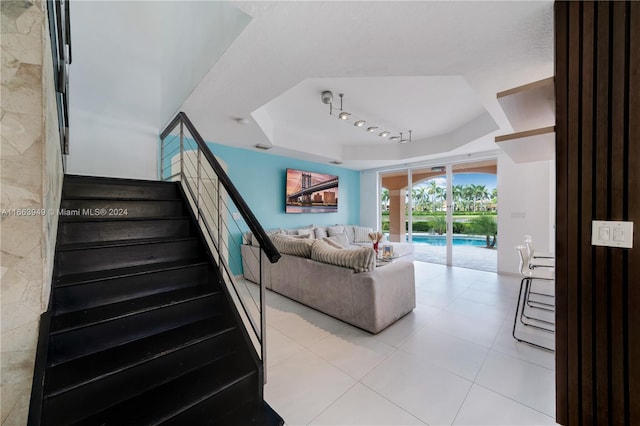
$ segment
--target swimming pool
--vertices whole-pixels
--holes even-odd
[[[420,244],[425,244],[435,246],[446,246],[446,235],[413,235],[413,243]],[[464,245],[469,246],[477,246],[486,247],[486,237],[481,237],[463,236],[453,235],[453,245],[456,246]]]

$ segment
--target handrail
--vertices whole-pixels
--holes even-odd
[[[181,111],[174,118],[160,135],[160,139],[164,139],[174,130],[176,126],[182,122],[187,128],[205,157],[210,164],[223,186],[245,220],[253,235],[257,239],[265,254],[271,263],[275,263],[279,260],[281,256],[271,240],[267,235],[263,228],[238,191],[231,181],[226,173],[210,150],[201,136],[193,124],[185,113]]]
[[[47,0],[47,8],[52,55],[53,71],[54,75],[55,87],[57,93],[56,100],[58,112],[58,122],[61,150],[63,170],[66,170],[66,160],[65,155],[69,155],[69,111],[68,66],[72,63],[71,42],[70,17],[70,2],[67,0]]]

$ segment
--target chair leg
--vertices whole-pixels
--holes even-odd
[[[531,320],[549,324],[554,326],[554,323],[525,315],[525,310],[528,303],[530,288],[531,290],[531,278],[526,277],[522,280],[526,281],[523,299],[522,309],[520,312],[520,321],[523,325],[544,331],[554,333],[555,331],[539,325],[529,323],[523,320],[526,318]],[[518,308],[520,306],[518,303]],[[522,281],[521,285],[522,286]]]
[[[513,338],[519,342],[525,343],[532,346],[548,351],[555,352],[554,350],[545,346],[519,338],[516,334],[516,331],[518,323],[518,317],[520,317],[520,322],[526,326],[536,328],[550,332],[554,331],[545,328],[530,324],[525,323],[522,318],[524,311],[526,303],[527,296],[527,292],[529,289],[529,279],[526,277],[520,281],[520,291],[518,294],[518,303],[516,306],[516,312],[513,319],[513,327],[512,334]],[[520,301],[522,301],[522,311],[520,311]],[[523,295],[523,288],[524,290],[524,298]]]

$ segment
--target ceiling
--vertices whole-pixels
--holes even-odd
[[[112,109],[125,117],[128,108],[151,109],[145,116],[160,129],[178,109],[186,112],[207,141],[250,149],[259,144],[273,146],[269,152],[319,162],[341,161],[343,167],[360,170],[497,149],[493,136],[513,131],[495,96],[497,92],[553,75],[553,1],[484,2],[380,1],[317,1],[249,2],[226,2],[224,8],[203,6],[203,2],[175,2],[171,9],[161,2],[76,2],[75,14],[84,13],[72,25],[74,44],[75,81],[86,81],[90,92],[73,88],[76,109],[97,110],[88,104],[95,101],[96,86],[101,92],[99,114]],[[167,53],[168,34],[181,34],[180,46],[189,45],[183,30],[200,37],[208,22],[216,22],[217,38],[224,38],[224,43],[214,49],[209,42],[194,50],[192,57],[207,55],[206,68],[200,60],[191,67],[205,70],[188,76],[193,81],[181,88],[183,98],[169,102],[151,94],[153,89],[165,95],[177,77],[190,70],[187,59],[173,60]],[[412,142],[400,145],[330,116],[328,106],[321,101],[321,92],[330,89],[339,107],[338,93],[344,93],[344,109],[357,118],[395,133],[412,130]],[[86,72],[100,73],[106,51],[119,58],[114,75],[91,79],[82,76]],[[146,75],[131,81],[132,90],[114,90],[108,79],[120,74],[119,84],[130,75]],[[116,34],[107,17],[129,17],[130,25],[118,24]],[[175,9],[194,8],[191,25],[185,13],[176,18]],[[139,94],[140,82],[149,87],[149,97]],[[171,78],[153,75],[152,69],[161,74],[171,67]],[[142,49],[134,47],[137,39],[145,43]],[[237,118],[247,118],[247,124],[239,124]],[[124,100],[130,91],[135,98]],[[109,15],[107,8],[118,8]]]

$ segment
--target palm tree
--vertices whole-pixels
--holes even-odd
[[[440,187],[437,187],[436,189],[436,193],[434,197],[434,201],[441,201],[445,200],[446,196],[446,192],[444,188]]]
[[[452,191],[454,206],[454,211],[458,210],[458,203],[462,204],[463,190],[463,185],[456,185],[452,187]]]
[[[385,188],[383,188],[381,192],[381,201],[383,210],[388,210],[390,198],[389,195],[389,190]]]
[[[435,212],[435,203],[438,190],[438,189],[442,190],[439,188],[435,179],[431,179],[433,180],[429,181],[429,185],[427,189],[427,193],[433,198],[431,199],[432,205],[432,211]]]
[[[483,207],[485,206],[485,200],[488,198],[489,194],[487,189],[485,185],[475,185],[474,196],[477,200],[479,200]]]
[[[473,202],[473,210],[475,210],[475,185],[471,184],[463,186],[463,192],[465,199],[466,204],[467,206],[466,211],[469,211],[469,206],[472,200]]]
[[[473,232],[478,235],[486,235],[486,248],[494,248],[497,240],[497,224],[491,215],[483,215],[482,216],[478,216],[473,219],[471,227],[472,231]],[[490,237],[494,237],[492,241],[490,241]]]
[[[426,204],[428,200],[424,186],[418,186],[412,189],[412,195],[414,202],[414,207],[418,208],[423,211],[426,209]]]

